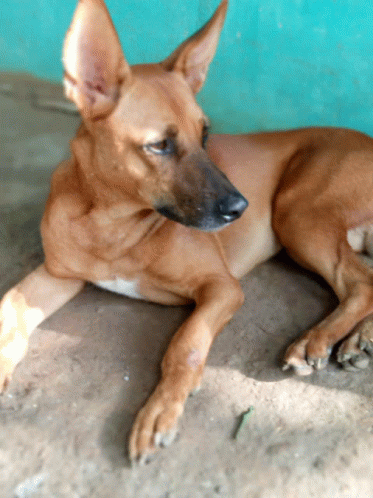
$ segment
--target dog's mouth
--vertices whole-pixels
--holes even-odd
[[[156,208],[157,212],[174,221],[190,227],[198,229],[202,231],[211,232],[221,229],[228,225],[240,217],[248,206],[248,202],[237,190],[213,201],[209,199],[202,203],[202,205],[193,208],[189,205],[187,209],[183,209],[183,206],[178,206],[167,204],[160,206]]]

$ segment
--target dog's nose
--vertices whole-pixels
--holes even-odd
[[[218,209],[219,215],[223,218],[226,223],[231,222],[240,217],[248,205],[248,201],[240,194],[238,193],[236,194],[229,194],[224,197],[218,201]]]

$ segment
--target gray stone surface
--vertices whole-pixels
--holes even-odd
[[[0,495],[5,498],[308,498],[373,498],[373,367],[358,373],[346,373],[334,364],[308,378],[298,378],[281,371],[280,360],[285,348],[294,337],[325,315],[335,304],[335,298],[323,282],[296,266],[283,255],[260,266],[242,281],[247,301],[214,344],[206,368],[202,390],[188,401],[178,441],[145,467],[130,469],[126,453],[126,441],[135,414],[156,384],[161,357],[171,336],[190,310],[186,308],[171,308],[132,300],[89,287],[47,321],[33,334],[28,356],[17,369],[11,386],[0,400]],[[60,88],[20,76],[0,75],[0,290],[1,294],[42,259],[38,227],[52,169],[68,152],[68,141],[78,125],[78,119],[62,98]],[[233,439],[241,414],[250,406],[254,407],[253,413],[237,439]]]

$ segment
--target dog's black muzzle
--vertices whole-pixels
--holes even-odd
[[[188,157],[182,163],[174,178],[174,184],[172,188],[172,195],[168,197],[167,201],[160,203],[156,208],[159,213],[176,222],[205,231],[217,231],[240,217],[248,205],[248,202],[221,171],[212,163],[205,152]]]

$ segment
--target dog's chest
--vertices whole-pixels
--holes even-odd
[[[120,278],[116,278],[113,280],[108,280],[98,281],[92,282],[97,286],[106,290],[130,297],[130,298],[143,299],[143,297],[138,291],[138,282],[135,280],[127,280]]]

